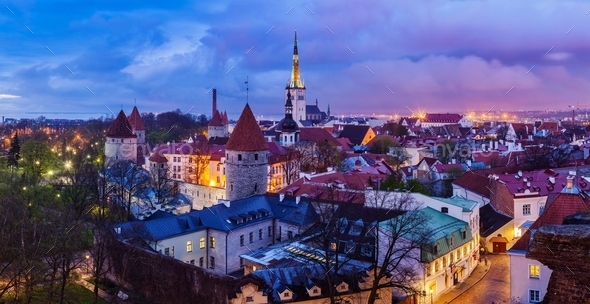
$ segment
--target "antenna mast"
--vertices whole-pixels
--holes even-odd
[[[245,83],[247,86],[247,104],[248,102],[248,96],[249,88],[249,84],[248,77],[250,76],[247,76],[247,81],[246,79]]]

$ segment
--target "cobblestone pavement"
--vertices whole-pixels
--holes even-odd
[[[485,256],[493,263],[487,275],[479,282],[457,298],[450,303],[452,304],[472,304],[476,303],[487,304],[495,303],[493,304],[510,303],[510,281],[509,256],[506,254],[502,254],[498,255],[489,255]]]

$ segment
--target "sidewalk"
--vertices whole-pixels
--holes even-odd
[[[116,297],[99,288],[98,291],[98,296],[103,299],[109,303],[113,303],[113,298]],[[94,292],[94,285],[86,281],[87,275],[82,275],[80,281],[79,279],[78,283],[86,288],[91,291]],[[121,303],[121,300],[117,298],[115,303]]]
[[[454,286],[448,291],[439,296],[434,302],[443,304],[450,303],[473,286],[483,279],[488,272],[491,267],[491,261],[487,260],[487,266],[483,259],[476,267],[470,276],[462,282]]]

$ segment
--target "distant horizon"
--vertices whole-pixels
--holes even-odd
[[[115,114],[108,113],[96,113],[101,115],[80,114],[76,112],[69,113],[65,112],[43,112],[25,113],[21,116],[16,115],[12,116],[0,113],[0,118],[9,119],[36,119],[42,116],[48,119],[64,119],[75,120],[79,119],[86,120],[103,118],[108,119],[114,119],[121,109],[120,107],[116,110],[111,108]],[[361,117],[372,117],[383,120],[392,120],[399,119],[403,117],[411,117],[413,113],[407,112],[405,113],[379,114],[347,113],[344,114],[334,113],[331,116],[338,118]],[[511,115],[518,114],[529,113],[527,114],[536,113],[554,114],[565,119],[571,118],[571,110],[563,110],[559,111],[553,110],[530,110],[528,111],[501,111]],[[257,120],[279,121],[284,118],[284,113],[260,114],[254,113]],[[145,111],[137,104],[138,109],[141,114],[153,113],[156,114],[175,111],[178,109],[171,109],[160,112]],[[468,113],[457,111],[447,111],[443,112],[425,111],[423,113],[439,114],[450,113],[465,115]],[[237,120],[242,112],[230,113],[228,112],[229,120]],[[580,109],[576,116],[588,116],[588,109]],[[198,113],[190,111],[190,114],[198,115],[205,114],[209,120],[212,113]],[[122,108],[126,115],[130,115],[133,105],[127,109]],[[515,120],[510,118],[506,119],[490,119],[487,121],[508,121]],[[479,114],[487,113],[489,111],[473,111]],[[491,111],[491,114],[499,114],[500,111]],[[519,115],[518,120],[526,119],[531,117],[520,117]],[[222,111],[225,109],[218,109]]]
[[[438,0],[426,2],[377,0],[323,1],[299,0],[274,1],[254,0],[246,2],[225,0],[163,2],[154,0],[123,2],[111,0],[75,2],[60,0],[32,2],[9,0],[0,10],[0,24],[3,28],[0,53],[0,115],[21,116],[31,112],[109,113],[104,109],[129,108],[135,103],[146,111],[162,112],[171,107],[209,114],[212,88],[217,88],[219,107],[235,117],[246,103],[246,78],[249,84],[248,99],[257,115],[274,115],[283,111],[285,86],[291,74],[294,34],[297,28],[300,71],[307,90],[307,104],[313,104],[317,98],[323,110],[329,103],[333,113],[406,113],[420,109],[438,113],[501,110],[525,110],[567,109],[570,105],[588,106],[590,93],[590,27],[586,14],[589,8],[586,2],[567,0],[557,3],[547,0],[450,1]]]

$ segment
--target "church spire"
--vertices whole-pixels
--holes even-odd
[[[303,82],[301,81],[299,69],[298,49],[297,42],[297,33],[295,29],[294,49],[293,54],[293,58],[292,69],[291,78],[288,87],[291,88],[297,88],[299,89],[304,88]]]

